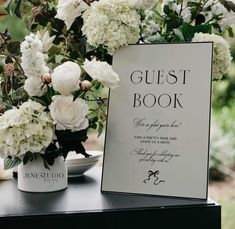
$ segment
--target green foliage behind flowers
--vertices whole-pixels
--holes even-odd
[[[213,169],[211,168],[218,170],[223,173],[227,173],[228,170],[234,165],[235,161],[235,143],[233,139],[235,138],[235,126],[234,119],[235,109],[228,109],[228,107],[224,106],[223,108],[222,106],[219,112],[214,110],[213,113],[213,117],[211,121],[211,133],[210,156],[210,168]]]
[[[211,140],[210,163],[210,168],[216,169],[223,173],[226,173],[225,168],[229,169],[234,166],[235,160],[235,140],[234,142],[235,134],[235,121],[234,123],[235,111],[234,107],[235,99],[235,64],[234,60],[235,56],[235,44],[232,39],[227,38],[230,42],[231,48],[231,52],[233,60],[230,70],[222,80],[214,82],[213,86],[212,95],[212,106],[213,110],[212,115],[213,117],[212,122],[212,126],[214,125],[215,128],[211,130]]]
[[[201,32],[206,33],[222,34],[227,28],[232,36],[232,30],[230,27],[234,22],[234,16],[235,6],[232,2],[228,5],[228,1],[206,0],[191,0],[183,1],[165,0],[159,2],[153,9],[144,11],[143,14],[144,19],[141,24],[142,30],[142,35],[143,39],[147,42],[170,41],[174,42],[181,41],[191,41],[195,33]]]

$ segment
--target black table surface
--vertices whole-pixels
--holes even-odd
[[[69,180],[68,188],[61,191],[50,193],[30,193],[19,191],[17,188],[17,181],[16,179],[0,182],[0,217],[34,216],[41,215],[79,213],[106,212],[114,211],[146,209],[176,208],[178,207],[182,208],[191,206],[194,207],[216,205],[214,201],[208,198],[208,200],[188,199],[153,196],[110,193],[103,193],[100,191],[101,177],[101,167],[94,167],[83,176],[75,178]]]

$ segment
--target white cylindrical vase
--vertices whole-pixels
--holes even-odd
[[[18,167],[18,189],[22,191],[31,192],[52,192],[62,190],[66,188],[67,188],[68,182],[67,173],[67,169],[66,164],[63,158],[64,157],[60,157],[56,158],[54,164],[51,166],[49,166],[50,169],[45,168],[44,165],[43,161],[41,157],[37,157],[37,160],[34,160],[24,165],[21,163]]]

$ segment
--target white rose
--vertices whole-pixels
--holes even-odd
[[[77,98],[74,102],[73,100],[73,96],[64,96],[58,95],[53,97],[53,100],[49,108],[50,108],[50,113],[57,130],[64,130],[68,129],[73,131],[77,131],[85,129],[88,127],[88,120],[86,117],[89,111],[87,103],[83,100],[79,98]]]
[[[119,76],[113,71],[112,66],[111,66],[106,62],[98,61],[95,59],[94,59],[91,61],[90,61],[86,59],[83,66],[84,70],[92,77],[92,79],[96,80],[100,82],[105,86],[110,87],[108,88],[115,89],[117,86],[118,88]]]
[[[67,96],[71,95],[71,92],[77,89],[78,89],[81,70],[78,64],[75,63],[70,61],[68,61],[64,63],[55,68],[51,76],[52,78],[52,85],[54,89],[63,95]]]

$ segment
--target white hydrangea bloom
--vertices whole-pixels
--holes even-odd
[[[31,33],[30,35],[25,37],[25,39],[21,44],[21,52],[22,54],[21,59],[22,63],[21,64],[25,74],[28,77],[36,77],[40,78],[44,73],[48,73],[50,71],[49,70],[45,63],[44,57],[42,52],[43,50],[43,46],[42,41],[41,41],[39,36]]]
[[[40,78],[33,77],[29,77],[31,78],[27,78],[24,83],[24,88],[26,92],[27,92],[29,96],[42,96],[47,90],[46,84],[45,86]]]
[[[89,8],[88,4],[82,0],[60,0],[58,1],[57,10],[57,15],[54,17],[64,21],[67,27],[67,29],[69,29],[74,21],[77,17],[81,16],[81,13]]]
[[[88,43],[95,47],[102,45],[108,50],[109,54],[113,54],[116,50],[123,46],[127,46],[129,44],[134,44],[139,40],[140,36],[140,31],[139,27],[141,22],[140,21],[140,17],[135,8],[134,9],[134,5],[125,0],[100,0],[92,3],[88,10],[84,12],[82,16],[84,20],[84,24],[82,28],[84,35],[86,35]]]
[[[151,8],[159,2],[159,0],[134,0],[134,4],[137,9],[149,9]]]
[[[158,24],[153,21],[150,21],[145,24],[142,24],[143,31],[142,33],[142,37],[145,38],[146,38],[155,34],[159,32],[160,32],[161,29],[160,24]]]
[[[161,27],[160,24],[156,21],[155,14],[153,11],[149,10],[145,10],[145,15],[146,15],[144,20],[142,21],[141,26],[141,34],[143,38],[147,38],[156,34],[161,31]]]
[[[231,65],[231,62],[232,58],[230,53],[229,46],[227,42],[223,37],[213,34],[196,33],[191,41],[196,42],[212,41],[213,43],[213,66],[212,73],[213,79],[219,79],[223,77],[223,75],[227,73]]]
[[[102,83],[103,85],[112,89],[115,89],[117,86],[118,88],[119,76],[113,71],[112,66],[111,66],[106,62],[100,61],[96,61],[98,60],[94,59],[91,61],[90,61],[86,59],[83,66],[84,70],[92,77],[92,79],[96,80]]]
[[[79,98],[75,100],[73,100],[73,96],[67,96],[57,95],[52,98],[53,100],[49,108],[50,109],[50,113],[57,130],[64,130],[68,129],[72,131],[79,131],[87,128],[88,126],[88,118],[87,120],[86,116],[88,113],[89,109],[87,103],[83,100]]]
[[[27,152],[38,153],[42,153],[51,142],[53,138],[53,128],[52,121],[48,113],[44,112],[44,107],[40,104],[34,101],[30,100],[20,105],[19,109],[15,108],[4,113],[0,118],[0,157],[7,158],[8,156],[17,157],[24,155]]]

